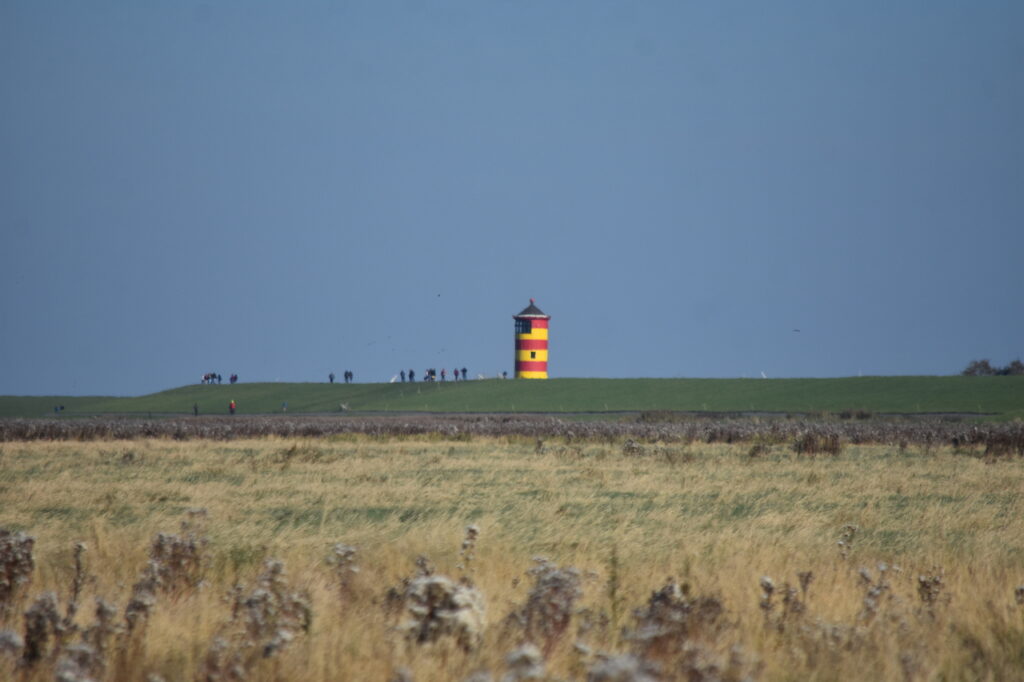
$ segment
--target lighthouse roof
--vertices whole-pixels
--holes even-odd
[[[534,299],[530,298],[530,305],[520,312],[514,317],[548,318],[548,316],[535,305]]]

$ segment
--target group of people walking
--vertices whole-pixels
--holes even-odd
[[[453,381],[468,381],[468,371],[466,367],[453,369],[449,372],[445,367],[439,370],[432,368],[426,369],[423,373],[421,381],[447,381],[450,376]],[[222,376],[216,373],[207,373],[202,375],[202,384],[222,384]],[[411,369],[407,370],[402,370],[399,375],[403,383],[416,381],[416,372]],[[342,376],[346,384],[354,382],[354,373],[350,370],[345,370]],[[228,405],[228,414],[235,415],[237,408],[237,403],[232,399]],[[230,385],[238,382],[238,374],[232,374],[229,378]],[[196,402],[193,406],[193,412],[194,416],[199,416],[199,406]],[[329,383],[335,383],[336,375],[332,372],[328,375]],[[55,414],[63,410],[63,406],[54,407]],[[282,406],[282,411],[287,412],[287,401]]]
[[[201,384],[209,385],[222,383],[222,376],[218,373],[214,373],[206,373],[202,375]],[[232,374],[229,378],[229,384],[235,384],[238,380],[238,374]]]
[[[435,368],[430,368],[424,371],[422,381],[437,381],[439,376],[441,381],[446,381],[449,375],[447,370],[443,368],[438,372]],[[451,370],[451,376],[453,381],[459,381],[461,372],[461,380],[464,381],[468,380],[468,370],[464,367],[458,370],[458,368]],[[407,372],[403,369],[399,374],[401,382],[415,382],[415,371],[411,369]]]

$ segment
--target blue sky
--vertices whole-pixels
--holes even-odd
[[[358,381],[385,381],[402,369],[467,367],[473,375],[512,370],[513,316],[533,298],[551,318],[552,377],[787,377],[956,373],[977,357],[1001,366],[1024,354],[1024,2],[924,0],[893,3],[548,0],[433,2],[65,2],[6,0],[0,11],[0,394],[142,394],[197,381],[202,372],[238,373],[242,381],[324,381],[328,372],[354,371]]]

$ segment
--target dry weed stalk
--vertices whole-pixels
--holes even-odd
[[[609,603],[610,611],[610,620],[614,627],[618,625],[624,599],[621,594],[621,580],[620,561],[617,547],[613,545],[608,564],[608,576],[606,584],[606,591]]]
[[[815,577],[812,571],[804,571],[797,574],[802,593],[802,597],[806,602],[809,587]]]
[[[465,528],[465,536],[460,549],[460,564],[456,567],[461,570],[463,574],[463,580],[468,581],[472,572],[472,562],[475,557],[476,542],[479,536],[479,527],[475,524],[471,524]]]
[[[768,576],[762,576],[759,582],[762,592],[762,598],[759,604],[759,608],[763,611],[766,623],[769,621],[770,615],[775,606],[773,601],[775,589],[774,581]]]
[[[87,579],[83,564],[82,557],[86,549],[86,545],[81,542],[76,542],[74,546],[74,575],[70,593],[63,621],[63,626],[66,631],[71,631],[74,627],[74,620],[79,607],[79,601],[82,589]]]

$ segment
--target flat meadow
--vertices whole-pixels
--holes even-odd
[[[345,433],[309,438],[31,440],[0,442],[0,679],[23,680],[458,680],[1024,680],[1024,459],[1017,453],[987,454],[980,448],[938,443],[842,443],[825,451],[798,447],[790,440],[756,438],[733,443],[612,438]]]

